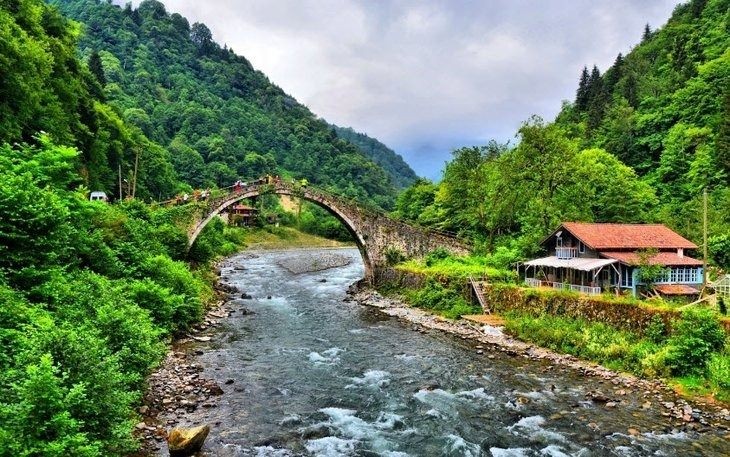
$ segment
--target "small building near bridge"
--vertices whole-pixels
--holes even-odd
[[[652,281],[654,291],[666,296],[695,296],[699,294],[703,278],[703,262],[687,255],[687,251],[698,249],[695,244],[661,224],[627,224],[564,222],[540,243],[548,256],[524,262],[520,267],[520,272],[528,286],[571,290],[582,293],[595,295],[607,291],[625,291],[636,297],[639,289],[648,285],[641,281],[639,272],[642,265],[661,265],[659,276]]]
[[[233,204],[228,209],[228,223],[231,225],[242,226],[246,226],[246,227],[254,225],[259,212],[257,208],[242,204]]]

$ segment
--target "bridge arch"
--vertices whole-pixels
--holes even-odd
[[[205,216],[192,227],[188,234],[188,249],[192,246],[206,225],[228,207],[244,199],[257,197],[265,194],[274,193],[280,195],[286,195],[300,198],[316,204],[327,211],[340,221],[352,236],[362,257],[365,268],[365,278],[372,278],[374,267],[367,245],[368,234],[362,233],[359,225],[352,218],[345,209],[338,205],[336,199],[318,192],[312,191],[306,188],[297,188],[281,183],[274,185],[256,185],[244,187],[240,192],[234,192],[212,202]]]

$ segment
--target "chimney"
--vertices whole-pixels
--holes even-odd
[[[678,247],[677,252],[678,257],[682,258],[684,256],[683,252],[683,248],[679,248]]]

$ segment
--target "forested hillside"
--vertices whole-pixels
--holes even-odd
[[[217,255],[232,253],[241,246],[241,237],[218,221],[211,222],[188,252],[186,230],[194,205],[167,207],[143,204],[140,199],[167,197],[192,186],[209,186],[266,172],[304,176],[322,185],[388,207],[396,191],[385,172],[310,113],[252,69],[244,59],[198,35],[203,26],[189,28],[183,18],[168,16],[157,2],[145,2],[138,12],[90,2],[67,3],[100,15],[89,29],[69,20],[42,0],[0,0],[0,284],[0,456],[94,456],[127,455],[139,446],[132,435],[145,377],[165,354],[167,341],[199,320],[207,303],[214,299],[209,263]],[[116,197],[119,179],[124,183],[124,196],[137,196],[113,205],[88,201],[89,190],[104,190]],[[78,43],[85,31],[102,26],[109,35],[98,39],[99,48],[79,53]],[[130,54],[115,54],[100,45],[121,49]]]
[[[179,14],[168,14],[163,4],[153,0],[145,0],[135,9],[92,0],[58,0],[53,2],[66,14],[82,23],[79,45],[80,54],[92,71],[109,105],[115,108],[124,121],[136,127],[149,138],[166,149],[173,167],[183,181],[195,187],[228,185],[239,177],[246,179],[269,173],[307,179],[313,183],[387,208],[392,205],[395,189],[387,174],[354,146],[338,138],[326,122],[316,118],[309,110],[272,83],[246,59],[225,46],[221,47],[213,41],[211,31],[202,23],[191,24]],[[94,173],[100,187],[109,190],[113,188],[114,173]],[[142,155],[142,170],[148,166]]]
[[[400,195],[396,214],[424,224],[458,232],[476,239],[487,251],[498,245],[511,247],[515,256],[532,254],[539,240],[562,220],[633,222],[663,222],[702,245],[702,193],[706,189],[709,195],[709,248],[715,264],[730,267],[730,0],[695,0],[677,7],[667,25],[657,31],[645,30],[643,40],[626,56],[619,55],[614,65],[603,73],[597,68],[583,70],[574,102],[566,102],[556,120],[551,123],[532,117],[519,130],[517,147],[494,143],[484,146],[457,150],[445,170],[443,181],[437,186],[423,179]]]
[[[350,142],[357,146],[360,150],[389,173],[395,185],[399,188],[404,188],[409,186],[415,182],[418,177],[408,164],[405,162],[401,156],[380,141],[365,134],[357,132],[353,129],[349,127],[341,127],[333,125],[337,136]]]

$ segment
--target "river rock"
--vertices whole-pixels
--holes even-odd
[[[246,293],[243,293],[241,296],[242,299],[251,299],[253,298],[250,294]]]
[[[210,426],[206,424],[201,426],[189,428],[174,427],[170,432],[167,439],[168,443],[169,452],[172,457],[183,457],[190,456],[201,449],[210,431]]]

